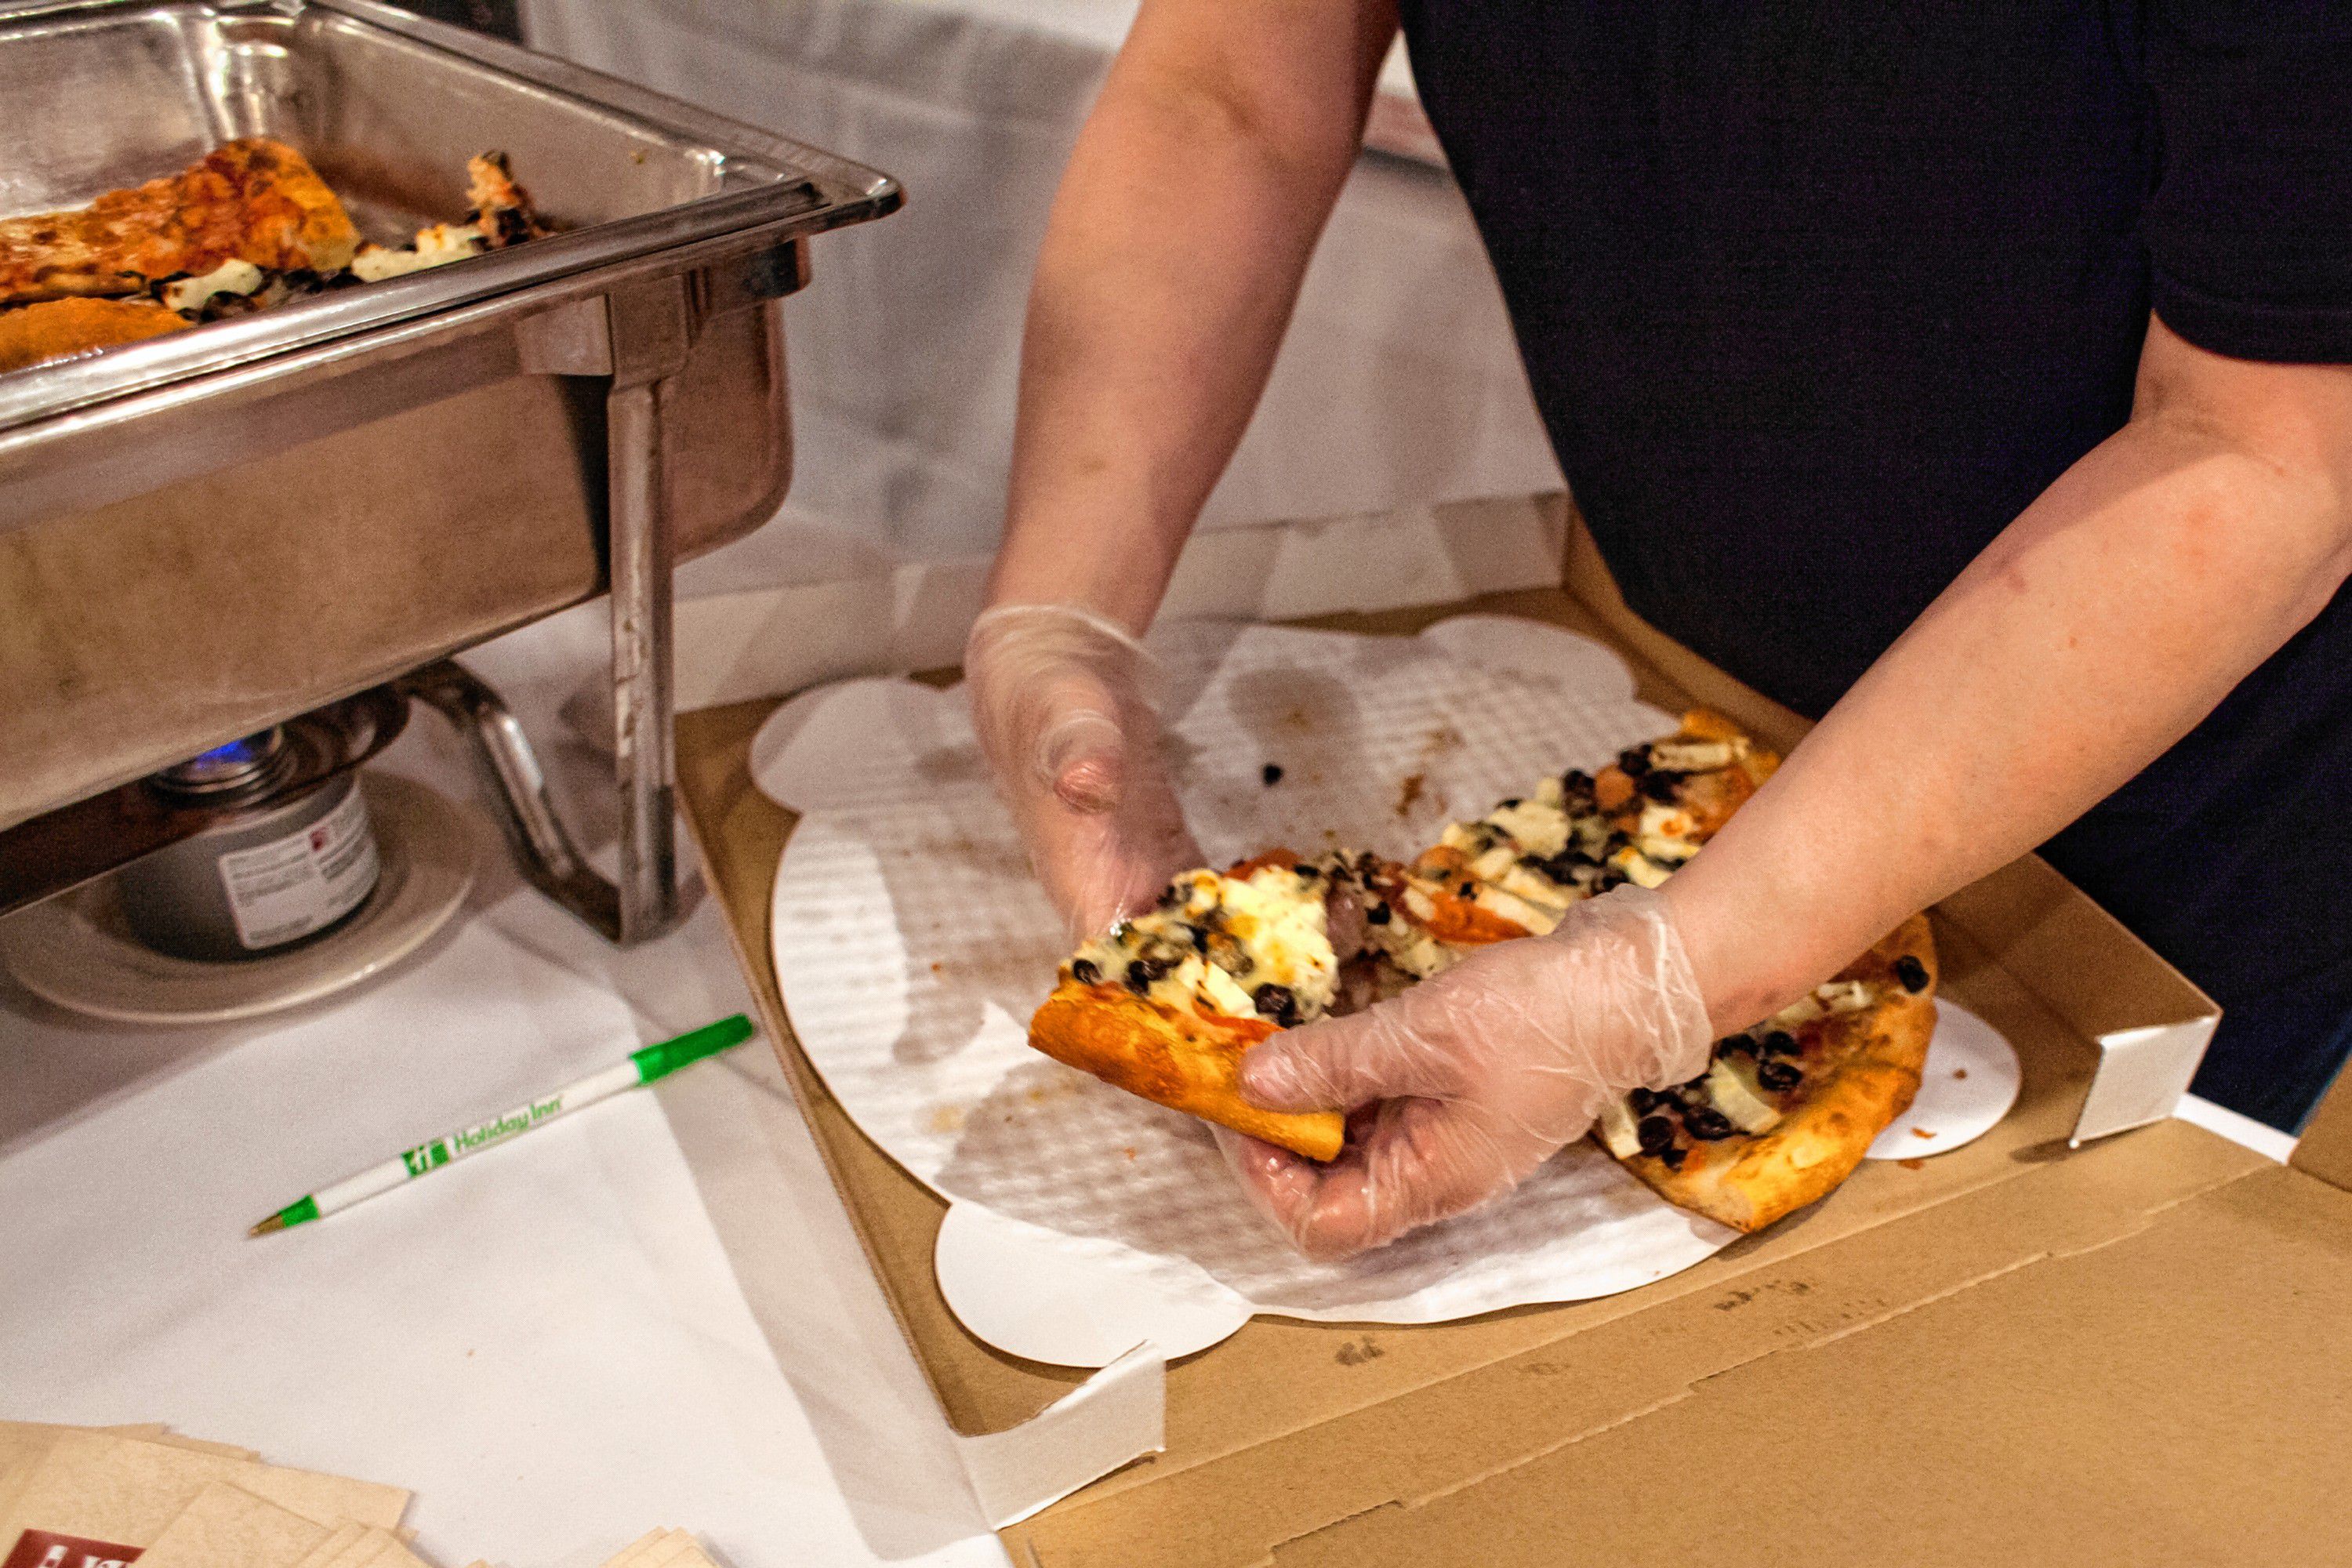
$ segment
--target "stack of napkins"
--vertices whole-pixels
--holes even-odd
[[[0,1568],[121,1568],[135,1561],[142,1568],[433,1568],[410,1547],[411,1533],[398,1525],[412,1494],[396,1487],[266,1464],[250,1450],[173,1434],[160,1425],[95,1428],[0,1421]],[[623,1551],[605,1568],[716,1568],[686,1531],[656,1530]]]
[[[717,1568],[688,1532],[676,1529],[657,1529],[646,1534],[604,1564],[604,1568]]]

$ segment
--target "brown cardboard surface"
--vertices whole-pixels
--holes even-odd
[[[1849,1334],[1747,1360],[1643,1418],[1596,1431],[1468,1488],[1365,1514],[1275,1551],[1279,1568],[1405,1562],[1493,1564],[1701,1561],[1716,1563],[2311,1563],[2352,1561],[2352,1512],[2342,1508],[2346,1411],[2352,1408],[2352,1336],[2342,1331],[2344,1289],[2352,1273],[2352,1194],[2272,1166],[2190,1198],[2103,1245],[2031,1258],[1968,1289],[1932,1296]]]
[[[1270,1543],[1233,1531],[1231,1521],[1287,1515],[1286,1534],[1299,1537],[1370,1510],[1439,1498],[1689,1398],[1693,1389],[1753,1360],[1826,1344],[2048,1256],[2095,1247],[2146,1222],[2149,1205],[2200,1194],[2263,1163],[2259,1157],[2176,1123],[2042,1166],[2042,1181],[2005,1183],[1803,1251],[1785,1247],[1667,1300],[1649,1300],[1581,1331],[1559,1333],[1514,1355],[1376,1401],[1303,1432],[1181,1472],[1152,1476],[1156,1464],[1112,1479],[1145,1478],[1129,1498],[1099,1485],[1013,1531],[1043,1563],[1081,1565],[1162,1561],[1206,1565],[1255,1563]],[[1399,1330],[1358,1331],[1356,1342],[1388,1347]],[[1418,1561],[1475,1562],[1470,1555]],[[1371,1562],[1416,1560],[1373,1554]]]
[[[2294,1165],[2337,1187],[2352,1191],[2352,1071],[2340,1072],[2328,1092],[2322,1099],[2302,1133],[2291,1162]]]
[[[1938,908],[1936,928],[1949,992],[2011,1038],[2026,1068],[2019,1107],[1979,1143],[1913,1168],[1869,1163],[1830,1201],[1672,1279],[1615,1298],[1423,1327],[1318,1325],[1262,1319],[1168,1372],[1167,1453],[1101,1480],[1004,1534],[1018,1561],[1054,1565],[1298,1562],[1466,1562],[1515,1549],[1507,1522],[1463,1551],[1436,1521],[1464,1513],[1531,1520],[1524,1561],[1559,1562],[1561,1542],[1542,1521],[1575,1518],[1612,1488],[1600,1481],[1575,1509],[1492,1489],[1592,1453],[1636,1452],[1631,1436],[1736,1380],[1824,1366],[1937,1303],[1961,1301],[2011,1276],[2099,1281],[2108,1276],[2053,1264],[2112,1251],[2268,1168],[2262,1159],[2183,1123],[2163,1123],[2070,1152],[2065,1141],[2099,1056],[2091,1037],[2111,1028],[2197,1017],[2210,1004],[2044,866],[2028,860]],[[768,894],[791,818],[751,784],[747,747],[773,700],[687,714],[679,721],[680,794],[759,1003],[892,1305],[952,1425],[963,1432],[1004,1430],[1067,1392],[1082,1374],[1006,1357],[969,1336],[944,1308],[929,1269],[941,1205],[858,1133],[791,1043],[768,954]],[[1633,622],[1591,585],[1583,603],[1554,590],[1492,595],[1470,605],[1322,619],[1310,624],[1396,634],[1465,608],[1528,615],[1602,637],[1634,653],[1641,695],[1671,710],[1696,696],[1786,746],[1803,724]],[[1765,1493],[1726,1487],[1748,1508],[1744,1539],[1758,1542],[1756,1508],[1790,1518],[1757,1454],[1788,1440],[1745,1419],[1740,1464],[1696,1474],[1758,1476]],[[1864,1422],[1866,1405],[1900,1391],[1848,1388],[1832,1374],[1806,1403]],[[1873,1471],[1853,1458],[1840,1484],[1852,1500],[1871,1499]],[[1881,1456],[1914,1467],[1924,1427]],[[2333,1215],[2297,1201],[2298,1224]]]

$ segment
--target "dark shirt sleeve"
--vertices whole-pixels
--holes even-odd
[[[2149,0],[2145,58],[2160,146],[2158,184],[2144,215],[2144,233],[2152,262],[2151,305],[2166,324],[2193,344],[2231,357],[2277,362],[2352,363],[2352,0]]]

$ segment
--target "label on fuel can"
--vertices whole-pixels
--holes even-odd
[[[278,946],[325,928],[357,906],[373,888],[381,872],[378,854],[360,790],[354,787],[332,811],[307,826],[272,842],[223,853],[218,863],[241,944],[251,951]]]

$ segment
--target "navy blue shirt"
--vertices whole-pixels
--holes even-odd
[[[2189,342],[2236,358],[2352,363],[2352,3],[2312,0],[1402,0],[1406,35],[1422,95],[1493,258],[1541,411],[1577,500],[1633,608],[1692,647],[1801,711],[1822,712],[1965,564],[2066,468],[2125,423],[2150,309]],[[2198,1089],[2282,1127],[2300,1122],[2352,1038],[2352,595],[2341,595],[2189,737],[2045,848],[2054,863],[2222,1003],[2226,1014]]]

